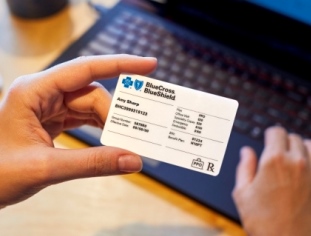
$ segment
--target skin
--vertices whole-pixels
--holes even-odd
[[[266,130],[265,135],[265,147],[259,161],[253,149],[249,147],[244,147],[241,151],[241,159],[237,168],[236,185],[233,192],[233,196],[242,220],[243,225],[247,233],[252,236],[278,236],[297,235],[301,236],[310,235],[311,227],[311,141],[302,139],[299,135],[293,134],[288,134],[284,128],[278,127],[271,127]]]
[[[111,55],[107,56],[81,57],[38,73],[21,77],[15,80],[0,105],[0,188],[0,208],[25,200],[49,185],[79,178],[114,175],[137,172],[141,170],[142,166],[141,158],[137,155],[128,151],[117,148],[105,146],[88,148],[76,150],[65,150],[54,148],[53,139],[64,130],[81,126],[86,124],[102,128],[106,119],[111,101],[111,95],[98,83],[92,82],[97,79],[106,79],[116,77],[121,73],[148,74],[155,69],[157,62],[155,58],[148,58],[126,55]]]

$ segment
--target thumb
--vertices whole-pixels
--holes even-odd
[[[252,182],[255,176],[257,167],[257,157],[255,152],[252,148],[248,147],[244,147],[241,149],[240,156],[240,161],[237,167],[235,188],[242,188],[248,184]]]
[[[115,175],[129,173],[139,172],[142,168],[142,160],[138,155],[123,149],[106,146],[101,147],[93,147],[82,149],[71,150],[67,149],[50,149],[50,153],[48,163],[48,172],[46,181],[50,183],[57,183],[80,178]]]

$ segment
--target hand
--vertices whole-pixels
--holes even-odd
[[[233,196],[240,214],[243,226],[248,234],[252,236],[274,236],[300,235],[298,236],[310,235],[311,229],[311,140],[307,140],[303,141],[300,136],[293,134],[288,134],[282,127],[272,127],[266,130],[265,137],[265,147],[258,164],[254,150],[248,147],[242,148],[241,153],[241,159],[237,168],[236,185],[233,192]]]
[[[77,127],[86,124],[102,128],[106,119],[111,101],[111,96],[100,84],[92,81],[99,79],[115,77],[124,72],[139,74],[146,74],[152,72],[156,66],[156,59],[125,55],[82,57],[59,65],[42,72],[18,78],[12,85],[0,106],[0,208],[23,200],[31,196],[47,186],[69,180],[80,178],[128,173],[140,171],[143,165],[139,156],[126,150],[106,146],[74,150],[65,150],[53,148],[53,139],[64,130]]]

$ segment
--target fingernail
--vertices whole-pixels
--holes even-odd
[[[142,167],[142,161],[140,157],[135,155],[127,155],[123,156],[120,156],[118,160],[118,166],[120,171],[130,173],[137,172],[141,171]]]
[[[155,57],[143,57],[146,59],[154,61],[157,61],[157,58]]]
[[[240,150],[240,159],[242,159],[245,155],[246,157],[246,155],[249,151],[249,147],[247,146],[243,146]]]

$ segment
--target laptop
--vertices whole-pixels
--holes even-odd
[[[271,125],[278,124],[282,125],[292,132],[298,133],[304,137],[311,137],[311,69],[311,3],[306,0],[270,1],[265,0],[145,0],[130,0],[118,2],[112,9],[104,10],[102,6],[96,5],[101,17],[86,33],[59,56],[50,66],[81,56],[123,53],[158,57],[158,68],[150,77],[191,88],[239,100],[239,107],[220,173],[217,177],[207,175],[143,157],[144,166],[142,172],[194,200],[236,222],[241,223],[240,218],[231,195],[235,182],[235,174],[238,161],[240,148],[245,145],[253,146],[259,156],[262,151],[264,130]],[[99,141],[102,130],[86,126],[66,132],[92,146],[101,146]],[[110,80],[98,80],[113,94],[117,77]]]

